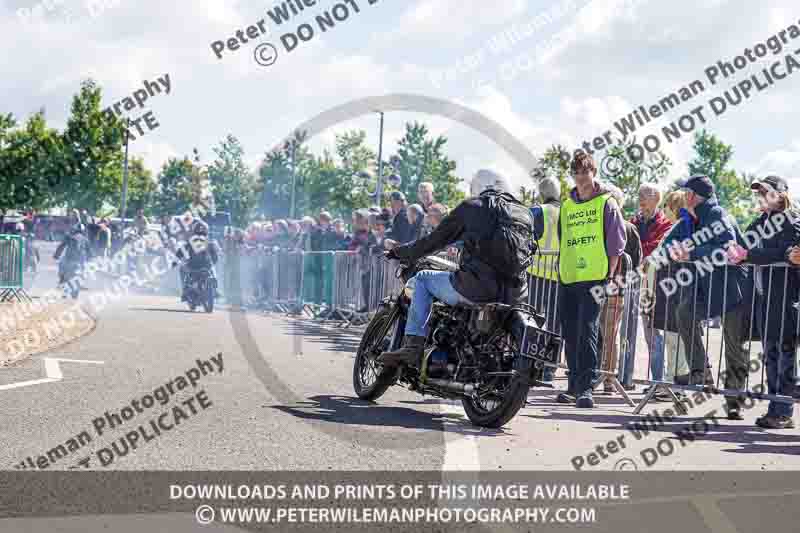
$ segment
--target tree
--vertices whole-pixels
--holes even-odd
[[[534,188],[527,188],[522,185],[519,189],[519,193],[517,197],[523,204],[528,205],[534,205],[536,201],[536,192]]]
[[[287,218],[292,215],[291,211],[293,193],[295,204],[295,214],[301,213],[305,203],[303,191],[304,179],[307,175],[307,165],[313,157],[304,145],[306,138],[306,132],[296,131],[291,138],[287,140],[281,148],[267,152],[259,169],[259,176],[261,192],[260,211],[266,218]],[[293,164],[296,172],[293,192],[292,171]]]
[[[338,206],[345,210],[350,210],[369,206],[373,203],[371,198],[370,191],[374,192],[377,186],[377,178],[370,170],[376,163],[376,154],[372,149],[366,146],[366,132],[362,130],[352,130],[336,136],[336,152],[341,163],[337,186],[333,189],[331,199]]]
[[[418,183],[427,181],[433,183],[436,200],[452,207],[464,199],[464,192],[457,188],[461,180],[455,175],[456,163],[444,154],[444,149],[448,139],[444,137],[428,138],[429,132],[426,125],[415,122],[406,124],[406,131],[404,136],[399,142],[397,152],[393,159],[397,162],[395,170],[402,179],[399,189],[412,201],[416,198]],[[390,165],[384,164],[384,168],[389,172],[393,170]]]
[[[156,190],[154,196],[154,209],[157,214],[171,216],[182,214],[188,210],[192,202],[191,188],[193,182],[198,181],[203,174],[203,170],[197,163],[199,157],[195,148],[195,163],[187,156],[182,159],[170,158],[162,167],[157,178]]]
[[[722,206],[741,224],[746,223],[754,207],[753,197],[750,187],[750,177],[744,174],[739,174],[728,166],[733,155],[733,147],[724,143],[714,135],[703,130],[695,134],[694,145],[695,157],[689,163],[689,171],[690,175],[706,174],[715,185],[717,196]]]
[[[59,200],[77,208],[85,208],[94,213],[106,201],[114,201],[121,190],[124,129],[122,122],[115,116],[103,113],[101,106],[101,89],[93,80],[86,80],[81,85],[80,92],[73,97],[71,112],[63,137],[64,158],[63,163],[65,174],[56,191]]]
[[[532,170],[530,174],[535,184],[537,184],[547,177],[556,179],[561,183],[561,200],[564,201],[569,193],[570,164],[572,156],[570,152],[562,145],[553,145],[547,149],[539,160],[536,168]]]
[[[40,209],[52,204],[53,200],[52,190],[58,183],[59,162],[62,151],[61,139],[57,131],[47,127],[43,111],[31,115],[22,128],[17,128],[17,122],[11,114],[0,116],[0,217],[11,209]]]
[[[154,207],[153,202],[158,185],[152,178],[152,174],[149,170],[145,168],[143,159],[134,156],[129,162],[128,194],[125,217],[130,218],[134,217],[138,209],[143,209],[146,215],[150,216],[154,214]]]
[[[228,135],[214,150],[217,159],[208,166],[207,171],[217,209],[230,212],[233,224],[237,226],[244,226],[255,203],[257,190],[255,181],[244,160],[244,151],[238,139],[232,135]]]
[[[638,191],[641,184],[646,183],[658,183],[666,180],[672,167],[672,162],[663,152],[659,151],[653,153],[641,154],[631,148],[636,142],[635,137],[626,141],[622,140],[608,148],[603,157],[599,158],[599,177],[617,186],[624,192],[625,204],[621,207],[625,216],[629,217],[635,214],[638,209]]]

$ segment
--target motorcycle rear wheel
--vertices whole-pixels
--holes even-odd
[[[477,426],[491,428],[500,428],[510,421],[526,403],[530,386],[525,380],[518,378],[513,378],[507,386],[503,395],[497,399],[496,405],[488,407],[474,397],[466,397],[462,399],[462,405],[469,420]],[[527,375],[530,367],[530,362],[526,360],[521,360],[515,366],[520,374]]]
[[[381,397],[396,380],[397,371],[385,368],[375,361],[378,355],[387,349],[391,339],[391,335],[398,322],[398,315],[394,308],[389,307],[381,310],[375,315],[365,331],[355,357],[353,371],[353,379],[354,391],[360,399],[373,401]],[[387,334],[389,338],[387,343]]]

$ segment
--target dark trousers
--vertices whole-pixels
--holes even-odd
[[[568,390],[578,395],[591,390],[596,374],[598,363],[599,318],[601,306],[591,293],[591,289],[597,282],[582,282],[569,285],[559,285],[559,315],[568,369]]]
[[[767,341],[765,348],[766,358],[766,371],[768,383],[768,394],[792,396],[795,390],[795,352],[793,343],[780,343],[776,341]],[[774,417],[781,416],[791,417],[793,413],[793,404],[770,401],[767,414]]]
[[[725,389],[744,390],[749,370],[748,352],[744,345],[749,332],[748,323],[748,316],[751,308],[745,301],[726,312],[722,321],[722,328],[726,369],[723,374]],[[678,304],[675,309],[678,329],[687,351],[687,360],[689,364],[692,376],[700,377],[704,375],[707,356],[701,337],[701,326],[699,321],[707,318],[694,312],[694,302],[688,298]],[[725,401],[732,406],[737,404],[737,399],[728,396]]]

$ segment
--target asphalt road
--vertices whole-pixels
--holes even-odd
[[[503,430],[481,430],[470,425],[459,405],[422,397],[394,387],[376,405],[357,400],[352,389],[352,362],[359,339],[358,332],[255,312],[231,312],[224,304],[212,314],[190,311],[175,297],[136,292],[125,296],[97,311],[97,329],[88,336],[12,368],[0,370],[0,468],[13,469],[28,457],[36,459],[84,433],[92,439],[48,464],[49,469],[83,468],[80,462],[89,456],[91,468],[129,470],[490,470],[545,469],[572,470],[581,455],[584,470],[631,469],[699,470],[779,470],[800,468],[798,431],[764,431],[752,425],[766,405],[747,409],[745,422],[715,421],[691,442],[675,438],[674,432],[722,406],[721,397],[697,405],[690,415],[660,426],[639,440],[625,426],[636,418],[618,396],[597,397],[598,409],[586,410],[555,404],[553,390],[532,390],[527,407]],[[174,387],[167,404],[143,408],[130,419],[99,435],[93,421],[118,412],[168,383]],[[59,362],[63,379],[5,390],[1,386],[44,377],[47,358],[94,361],[98,363]],[[46,260],[32,293],[37,294],[55,283],[51,244],[44,244],[42,255]],[[221,352],[223,368],[204,366],[208,374],[197,376],[196,385],[180,390],[178,377],[201,373],[196,360],[209,360]],[[155,437],[148,423],[163,413],[173,426]],[[93,282],[80,298],[86,305],[112,281]],[[144,426],[133,450],[118,440]],[[105,447],[114,452],[112,461],[103,467],[97,452]],[[667,409],[669,404],[651,404],[644,412]],[[648,462],[646,447],[663,451]],[[626,444],[615,451],[607,443],[621,439]],[[588,465],[591,452],[598,453],[596,464]],[[172,405],[180,405],[184,416],[175,415]]]

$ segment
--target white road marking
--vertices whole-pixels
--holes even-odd
[[[46,377],[41,379],[31,380],[4,385],[0,385],[0,391],[13,389],[60,381],[64,378],[60,367],[59,362],[63,362],[89,364],[104,364],[104,361],[66,359],[62,358],[52,358],[47,357],[42,358]]]
[[[445,428],[444,434],[445,446],[444,463],[443,461],[442,471],[480,471],[480,460],[476,435],[464,435],[451,431]],[[440,403],[441,413],[445,415],[458,415],[465,418],[465,414],[461,403],[454,400],[442,400]]]

